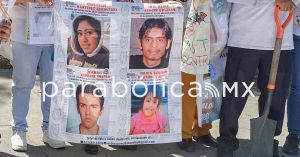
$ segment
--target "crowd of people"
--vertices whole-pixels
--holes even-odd
[[[258,100],[259,114],[262,115],[268,94],[267,88],[277,30],[274,20],[274,11],[275,5],[279,5],[283,21],[291,10],[295,9],[294,23],[287,26],[284,33],[275,89],[269,115],[269,118],[277,122],[275,136],[280,136],[282,129],[285,110],[287,99],[288,121],[288,134],[282,151],[291,155],[298,155],[300,135],[300,62],[300,15],[299,0],[285,0],[267,1],[259,0],[255,1],[241,0],[227,0],[232,3],[228,28],[229,28],[228,51],[224,82],[232,86],[236,81],[240,86],[243,82],[250,85],[258,68],[257,84],[261,93]],[[0,25],[0,41],[5,42],[11,42],[13,55],[11,62],[13,67],[12,81],[12,127],[11,148],[16,151],[27,151],[26,131],[28,127],[26,119],[29,108],[30,94],[35,82],[35,76],[38,68],[41,81],[46,83],[52,80],[53,62],[51,58],[54,52],[53,45],[28,45],[25,40],[26,14],[26,3],[33,2],[45,5],[52,5],[52,1],[46,0],[17,0],[11,13],[12,21],[3,21]],[[216,139],[212,137],[209,130],[213,127],[211,123],[206,124],[199,128],[198,123],[196,98],[189,96],[188,91],[194,87],[188,83],[196,81],[196,75],[182,72],[182,81],[184,85],[181,92],[185,93],[182,99],[182,141],[178,143],[179,148],[188,152],[195,152],[195,142],[217,148],[217,157],[232,157],[234,151],[239,148],[239,141],[236,136],[238,131],[238,120],[247,101],[247,96],[242,96],[246,89],[241,87],[237,97],[232,93],[228,92],[222,99],[222,104],[220,114],[220,136]],[[101,31],[95,28],[101,28],[101,24],[96,20],[87,16],[78,16],[73,24],[74,34],[72,38],[73,46],[77,51],[68,55],[68,63],[83,67],[96,68],[108,68],[108,56],[109,52],[106,47],[100,45]],[[167,23],[161,20],[150,19],[145,22],[139,35],[140,45],[143,55],[130,57],[138,57],[139,63],[134,58],[130,62],[130,67],[135,69],[137,64],[141,64],[147,68],[163,68],[167,66],[168,62],[162,62],[170,45],[172,33]],[[161,132],[166,128],[165,117],[156,111],[161,102],[161,97],[155,97],[150,91],[143,99],[139,112],[133,117],[134,121],[131,127],[130,134],[138,134],[142,132]],[[84,90],[86,97],[80,97],[80,90],[76,91],[77,109],[81,117],[85,116],[87,112],[93,112],[95,121],[89,119],[72,129],[83,134],[98,134],[102,129],[97,125],[97,121],[104,109],[104,97],[94,97],[91,93],[95,87],[92,86]],[[48,129],[51,99],[47,98],[41,102],[42,118],[43,141],[53,148],[61,148],[66,146],[64,141],[49,138]],[[151,37],[152,33],[161,35],[164,40],[157,43],[160,48],[160,58],[153,58],[147,50],[149,40],[157,40]],[[150,117],[160,119],[157,123],[145,126],[146,130],[138,130],[135,125],[146,125],[141,121]],[[273,150],[273,157],[279,157],[284,156],[278,150],[278,140],[274,139]],[[94,154],[98,153],[98,146],[92,145],[86,145],[85,149],[87,153]],[[119,147],[131,150],[137,150],[135,145]],[[51,94],[51,88],[47,86],[46,92]],[[98,58],[91,58],[98,55]]]

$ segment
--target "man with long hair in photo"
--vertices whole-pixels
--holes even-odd
[[[138,47],[139,47],[142,53],[142,55],[134,55],[130,56],[130,60],[129,67],[131,69],[157,69],[166,68],[168,67],[169,59],[169,55],[168,51],[170,48],[172,40],[172,31],[169,25],[166,20],[162,19],[147,19],[140,28],[139,33]]]

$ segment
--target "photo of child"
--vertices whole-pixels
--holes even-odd
[[[151,85],[147,85],[147,91],[144,87],[140,88],[135,88],[135,94],[133,91],[132,98],[132,113],[131,122],[130,135],[141,134],[148,134],[167,133],[169,130],[168,123],[168,119],[167,115],[168,111],[167,102],[168,102],[167,93],[167,89],[163,90],[161,85],[157,85],[155,86]],[[142,95],[143,93],[147,93],[142,97],[138,97],[133,94]]]

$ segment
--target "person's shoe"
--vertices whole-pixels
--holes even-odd
[[[27,145],[26,132],[20,131],[13,131],[13,134],[11,138],[11,148],[16,151],[26,151],[27,149]]]
[[[121,145],[117,147],[128,150],[135,151],[137,150],[137,145]]]
[[[273,157],[284,157],[284,156],[281,152],[280,153],[278,148],[279,142],[278,140],[274,140],[273,147]]]
[[[195,144],[193,140],[191,139],[182,139],[182,142],[178,142],[177,144],[179,148],[187,152],[195,152]]]
[[[89,154],[97,154],[99,150],[98,149],[98,145],[92,145],[86,144],[85,147],[85,152]]]
[[[233,157],[233,151],[220,151],[218,148],[217,153],[217,157]]]
[[[66,146],[65,142],[63,141],[53,139],[52,140],[49,136],[48,130],[43,130],[43,137],[42,141],[47,144],[51,147],[56,149],[65,148]]]
[[[199,136],[194,136],[193,139],[198,143],[206,145],[212,147],[217,147],[217,140],[210,135],[212,134],[207,134],[209,135]]]
[[[284,144],[283,148],[283,152],[289,155],[297,155],[299,150],[299,138],[297,134],[289,134],[286,138],[285,144]]]
[[[231,140],[227,139],[229,138],[221,137],[221,136],[217,138],[218,143],[217,150],[217,157],[233,157],[234,151],[236,151],[239,147],[239,141],[237,139]]]

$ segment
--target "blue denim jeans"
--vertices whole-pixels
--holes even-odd
[[[293,65],[292,78],[292,82],[290,90],[290,93],[288,101],[288,129],[289,133],[296,134],[300,135],[300,36],[298,36],[294,35],[294,44],[295,48],[293,54]]]
[[[30,45],[18,42],[12,42],[13,58],[11,62],[13,66],[13,72],[12,76],[13,80],[12,85],[12,111],[13,119],[11,123],[13,130],[20,131],[27,131],[27,123],[26,118],[28,113],[29,107],[30,95],[31,91],[34,86],[36,77],[36,73],[39,66],[39,71],[41,84],[40,85],[42,93],[43,95],[43,87],[42,89],[43,82],[48,83],[46,82],[52,81],[53,63],[51,60],[51,55],[54,50],[53,46],[42,46]],[[43,116],[43,129],[47,129],[48,127],[50,109],[51,99],[48,97],[45,98],[45,101],[43,101],[41,96],[41,108]],[[49,95],[52,89],[49,85],[45,90]]]

